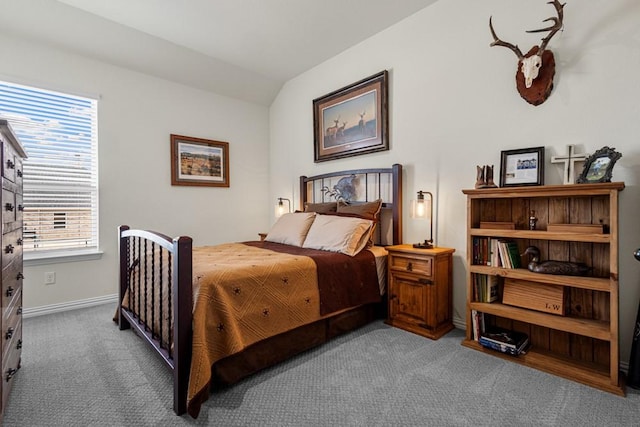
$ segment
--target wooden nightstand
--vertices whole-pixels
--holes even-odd
[[[452,255],[456,249],[438,247],[431,249],[417,249],[408,244],[387,247],[388,255],[388,316],[386,323],[432,339],[437,339],[454,328],[452,321]]]

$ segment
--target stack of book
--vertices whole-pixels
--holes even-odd
[[[479,342],[482,346],[508,354],[517,356],[525,352],[529,344],[529,339],[528,335],[520,332],[497,328],[492,328],[480,333]]]

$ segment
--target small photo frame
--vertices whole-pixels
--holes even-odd
[[[535,147],[531,148],[512,150],[506,150],[501,152],[500,187],[531,186],[538,186],[544,184],[544,179],[545,147]]]
[[[171,184],[178,186],[200,186],[229,187],[229,144],[224,142],[171,134]]]
[[[622,157],[621,153],[615,151],[615,148],[610,148],[606,146],[597,151],[586,159],[584,165],[581,175],[577,178],[576,183],[594,183],[609,182],[611,181],[613,168],[617,160]]]
[[[381,151],[389,150],[388,131],[387,78],[388,72],[385,70],[381,72],[321,97],[313,100],[314,130],[314,162],[319,162]]]

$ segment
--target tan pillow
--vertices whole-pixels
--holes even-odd
[[[328,213],[337,211],[337,202],[329,202],[325,203],[305,203],[305,212]]]
[[[359,218],[345,217],[333,215],[322,215],[318,214],[315,219],[302,246],[304,248],[316,249],[342,253],[350,256],[354,256],[367,246],[373,227],[373,221]]]
[[[273,226],[266,236],[265,240],[271,242],[286,244],[301,247],[313,222],[316,215],[313,211],[308,213],[287,213],[281,216]]]
[[[339,202],[337,208],[337,213],[343,213],[354,214],[366,219],[377,221],[379,213],[381,209],[382,203],[382,199],[377,199],[376,201],[350,205],[348,205],[343,202]]]

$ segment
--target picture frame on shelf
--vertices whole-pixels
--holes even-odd
[[[510,150],[502,150],[501,152],[500,187],[533,186],[537,186],[544,185],[544,176],[545,148],[543,146],[531,148]]]
[[[178,186],[196,186],[229,187],[229,142],[218,141],[171,134],[171,184]]]
[[[611,148],[606,146],[597,151],[586,159],[584,165],[581,175],[577,178],[576,183],[592,183],[611,182],[613,168],[617,160],[622,157],[621,153],[615,151],[615,148]]]
[[[385,70],[381,72],[313,100],[314,128],[314,162],[319,162],[382,151],[389,150],[388,131],[388,72]]]

